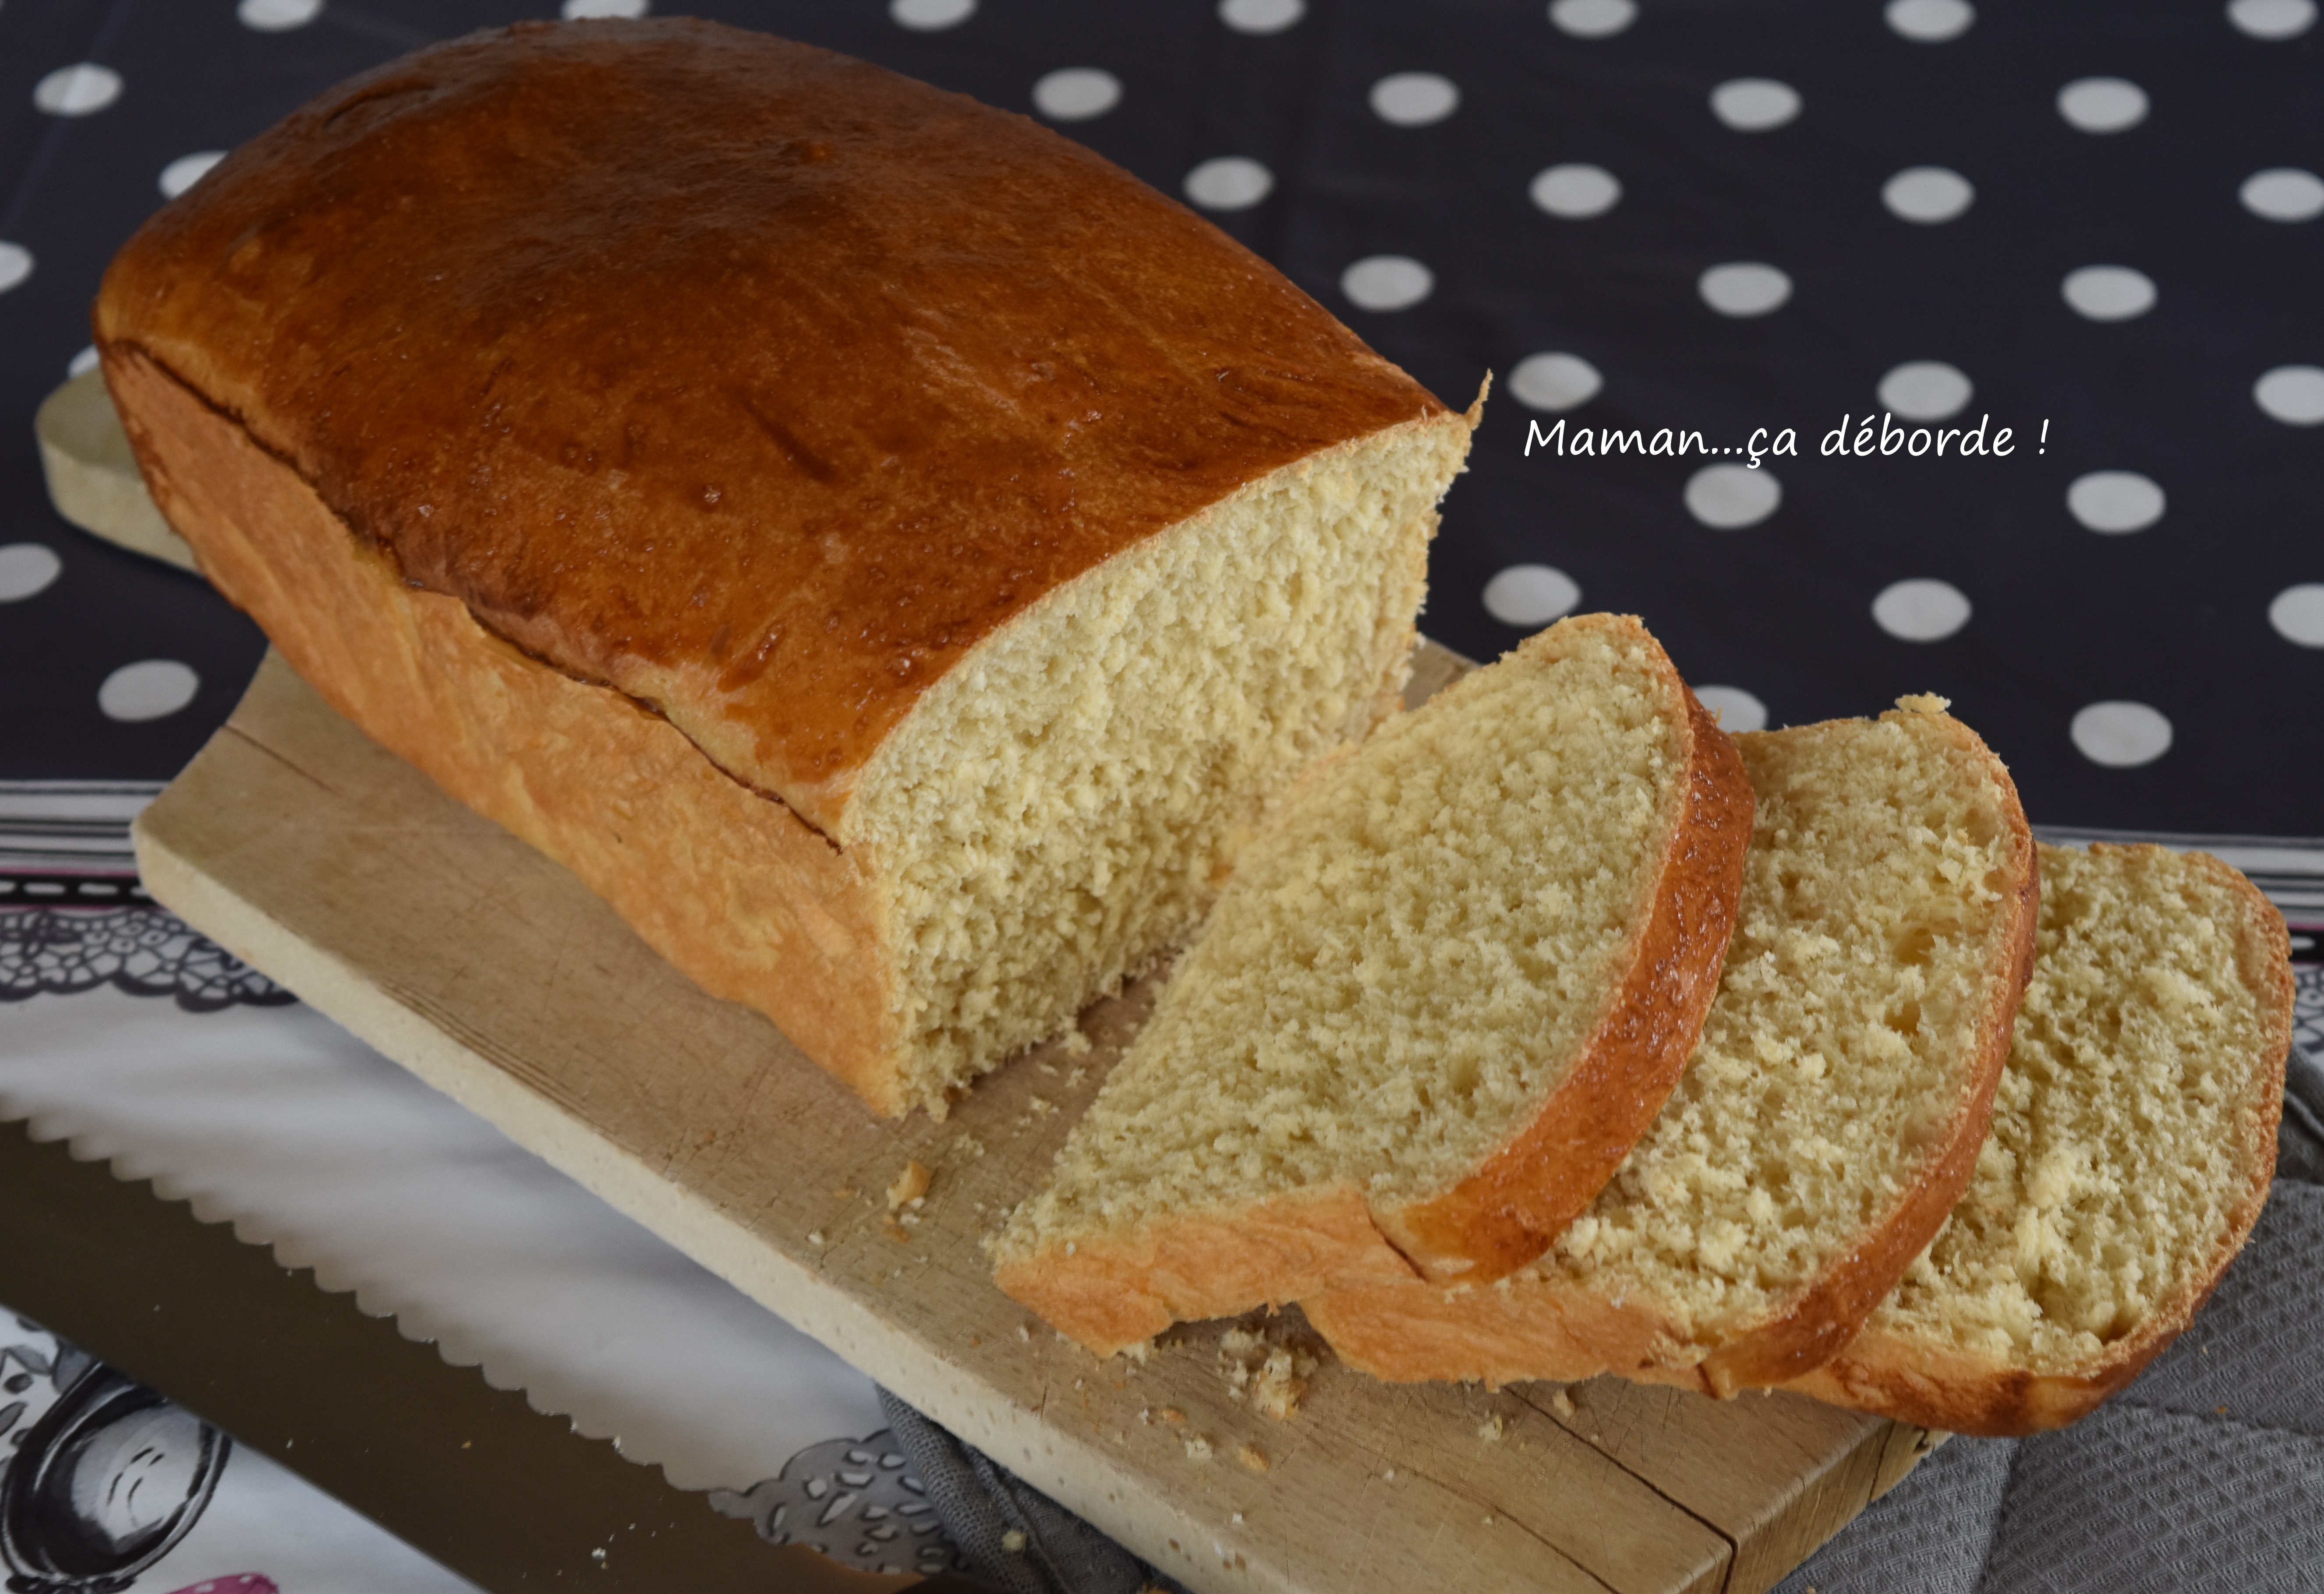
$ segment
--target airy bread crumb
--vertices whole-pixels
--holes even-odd
[[[1597,1190],[1681,1068],[1730,924],[1748,829],[1749,788],[1739,763],[1636,620],[1596,614],[1565,621],[1448,688],[1317,774],[1246,852],[1231,884],[1139,1034],[1058,1155],[1048,1187],[1019,1206],[995,1250],[1001,1285],[1099,1350],[1178,1319],[1227,1316],[1314,1287],[1276,1268],[1280,1258],[1317,1272],[1489,1277],[1526,1261]],[[1157,1230],[1184,1232],[1185,1258],[1157,1261]]]
[[[2272,1175],[2292,1005],[2288,936],[2281,916],[2246,880],[2214,858],[2144,846],[2043,849],[2043,897],[2038,956],[1997,1100],[1991,1136],[1950,1222],[1844,1352],[1802,1386],[1811,1393],[1932,1426],[1983,1433],[2022,1433],[2070,1422],[2127,1381],[2181,1331],[2255,1222]]]
[[[1465,428],[1407,427],[1281,472],[1051,593],[933,686],[864,769],[841,843],[872,858],[899,959],[891,1013],[908,1098],[940,1111],[948,1093],[1027,1045],[1062,1035],[1067,1057],[1088,1050],[1074,1021],[1093,991],[1111,988],[1194,929],[1237,848],[1298,770],[1373,728],[1404,681],[1437,493],[1458,467]]]
[[[1699,1047],[1673,1096],[1607,1187],[1536,1264],[1473,1298],[1396,1284],[1330,1294],[1305,1303],[1309,1319],[1351,1364],[1389,1378],[1580,1378],[1608,1371],[1666,1378],[1718,1393],[1788,1379],[1833,1350],[1939,1226],[1969,1176],[2032,948],[2036,871],[2033,840],[2007,774],[1978,738],[1926,700],[1872,720],[1839,721],[1736,738],[1758,798],[1737,927]]]

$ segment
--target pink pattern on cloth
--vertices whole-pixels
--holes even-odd
[[[278,1587],[272,1580],[261,1574],[253,1572],[209,1580],[176,1590],[174,1594],[281,1594]]]

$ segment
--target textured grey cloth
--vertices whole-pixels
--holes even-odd
[[[1157,1588],[1185,1593],[1176,1584],[882,1388],[879,1396],[892,1434],[977,1580],[1008,1594],[1139,1594],[1140,1589]]]
[[[2192,1328],[2124,1395],[2070,1428],[2023,1441],[1955,1438],[1779,1586],[1778,1594],[2172,1594],[2183,1590],[2324,1590],[2324,1369],[2314,1351],[2324,1316],[2324,1187],[2280,1176],[2251,1241]],[[2286,1112],[2284,1172],[2324,1152]]]
[[[2324,1184],[2324,1063],[2298,1045],[2291,1052],[2288,1066],[2282,1125],[2279,1138],[2279,1177]]]

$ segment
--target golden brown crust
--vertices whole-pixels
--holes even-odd
[[[2087,1365],[2069,1371],[2042,1372],[1875,1322],[1821,1367],[1787,1386],[1822,1400],[1930,1427],[1987,1436],[2021,1435],[2062,1426],[2080,1418],[2133,1381],[2190,1323],[2246,1240],[2268,1196],[2275,1164],[2284,1072],[2292,1037],[2294,995],[2288,930],[2275,907],[2239,872],[2218,860],[2198,852],[2183,859],[2227,890],[2244,912],[2235,935],[2238,971],[2256,997],[2266,1024],[2256,1087],[2236,1129],[2245,1181],[2213,1252],[2185,1289],[2159,1304],[2135,1331],[2112,1343]],[[2158,847],[2120,848],[2099,843],[2091,852],[2163,853]]]
[[[210,580],[261,624],[287,659],[339,710],[462,801],[580,872],[652,945],[714,993],[769,1011],[794,1042],[887,1114],[905,1111],[882,1024],[890,973],[871,920],[872,897],[855,862],[775,803],[722,775],[668,723],[614,693],[543,668],[480,628],[456,601],[404,586],[381,558],[364,549],[298,475],[148,360],[116,346],[106,352],[106,375],[156,502],[195,548]]]
[[[116,366],[138,351],[242,425],[407,580],[465,604],[479,622],[565,672],[652,704],[719,765],[838,840],[856,776],[934,680],[1041,595],[1251,482],[1338,442],[1447,411],[1264,263],[1097,156],[1032,123],[831,53],[700,22],[527,24],[425,50],[333,89],[248,143],[139,232],[108,272],[97,311],[98,341]]]
[[[1379,1226],[1423,1277],[1440,1282],[1489,1283],[1535,1259],[1593,1200],[1663,1107],[1699,1041],[1734,927],[1754,814],[1753,788],[1735,746],[1665,659],[1668,684],[1686,706],[1688,740],[1679,812],[1646,893],[1652,909],[1634,939],[1624,978],[1570,1073],[1501,1148],[1452,1190],[1400,1208],[1375,1207]],[[1617,621],[1646,639],[1635,616]]]
[[[1256,1304],[1281,1304],[1339,1281],[1412,1280],[1411,1267],[1374,1226],[1360,1193],[1349,1184],[1286,1193],[1270,1202],[1227,1213],[1196,1213],[1144,1229],[1004,1261],[994,1272],[999,1286],[1056,1328],[1102,1356],[1145,1341],[1176,1322],[1198,1320],[1248,1309]]]
[[[1942,1226],[1974,1172],[2033,961],[2039,915],[2038,861],[2031,832],[2007,771],[1968,727],[1945,721],[1957,744],[1970,751],[2005,797],[2005,821],[2016,843],[2005,891],[2009,907],[2006,963],[1978,1025],[1978,1046],[1962,1097],[1948,1123],[1942,1148],[1858,1243],[1797,1292],[1780,1312],[1707,1344],[1690,1337],[1645,1299],[1610,1300],[1551,1269],[1522,1273],[1489,1290],[1456,1291],[1386,1285],[1337,1292],[1302,1303],[1310,1321],[1350,1364],[1394,1382],[1476,1378],[1497,1384],[1535,1378],[1578,1379],[1607,1372],[1723,1396],[1791,1381],[1840,1350]]]

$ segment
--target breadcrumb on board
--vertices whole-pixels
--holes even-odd
[[[888,1207],[891,1212],[900,1212],[918,1205],[924,1201],[932,1184],[932,1172],[918,1159],[909,1161],[886,1191]]]
[[[1221,1338],[1217,1364],[1231,1397],[1279,1422],[1294,1417],[1320,1360],[1314,1351],[1282,1330],[1268,1327],[1253,1330],[1231,1327]]]

